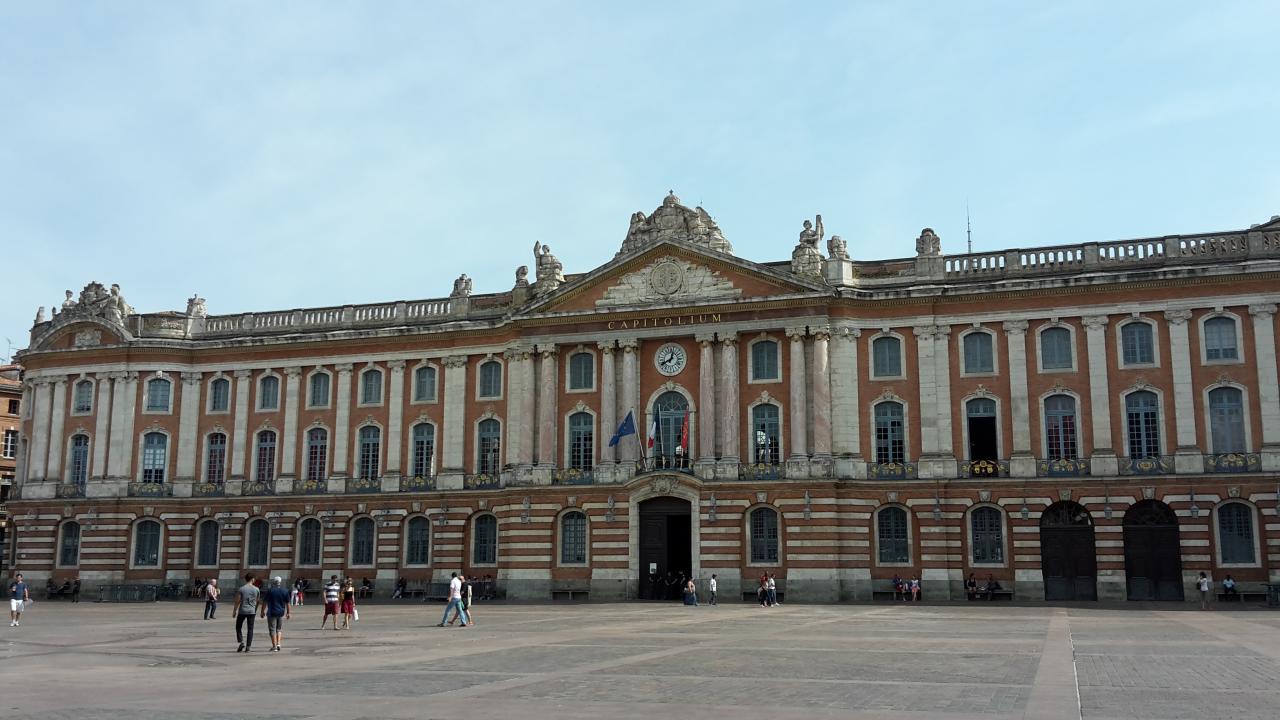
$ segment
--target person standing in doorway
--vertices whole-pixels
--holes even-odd
[[[454,572],[451,576],[449,587],[449,600],[444,613],[438,627],[444,627],[450,612],[455,609],[459,611],[459,616],[462,620],[461,627],[467,627],[469,623],[469,617],[462,605],[462,583],[459,578],[458,573]]]
[[[211,578],[204,587],[205,599],[204,620],[216,619],[216,613],[219,594],[216,578]]]
[[[717,575],[713,573],[709,581],[709,604],[713,606],[717,605]]]
[[[281,650],[283,622],[291,617],[290,604],[290,592],[282,586],[283,579],[279,576],[272,578],[270,586],[263,594],[263,599],[260,605],[260,617],[266,617],[269,636],[272,645],[271,652],[277,652]]]
[[[244,575],[245,583],[237,590],[235,598],[236,616],[236,633],[238,645],[237,652],[250,652],[253,638],[255,618],[257,614],[261,592],[254,582],[256,574],[249,572]],[[242,633],[242,627],[247,624],[247,633]]]
[[[336,632],[339,629],[337,625],[339,610],[339,599],[341,591],[341,585],[338,581],[337,575],[332,575],[329,583],[325,585],[323,589],[324,603],[324,614],[322,621],[321,629],[323,629],[326,621],[329,617],[333,616],[333,628]]]
[[[11,627],[18,627],[20,624],[20,618],[26,606],[30,601],[30,592],[28,584],[24,580],[24,576],[20,573],[16,573],[14,582],[9,586],[10,600]]]
[[[1207,576],[1205,572],[1200,571],[1198,581],[1198,588],[1200,593],[1201,603],[1201,610],[1208,610],[1208,599],[1209,593],[1212,587],[1212,582]]]

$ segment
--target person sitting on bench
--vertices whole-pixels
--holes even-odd
[[[1227,574],[1222,582],[1223,595],[1228,599],[1233,597],[1237,600],[1241,600],[1236,587],[1236,583],[1230,574]]]
[[[969,601],[970,600],[974,600],[978,590],[978,585],[975,574],[971,573],[966,581],[965,586]]]
[[[983,589],[987,595],[987,599],[990,601],[994,599],[994,592],[1002,589],[1000,583],[995,579],[993,575],[989,573],[987,578],[985,587]]]

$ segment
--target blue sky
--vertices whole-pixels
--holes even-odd
[[[965,203],[972,209],[975,249],[1044,245],[1246,227],[1280,213],[1280,44],[1275,43],[1280,4],[1244,3],[643,3],[138,3],[0,2],[0,335],[23,347],[37,305],[49,306],[91,280],[117,284],[140,311],[179,309],[198,291],[216,313],[445,296],[459,272],[473,276],[477,293],[505,290],[537,240],[551,245],[570,273],[588,270],[613,257],[634,210],[652,211],[669,188],[714,215],[739,256],[757,260],[788,259],[803,220],[816,214],[862,259],[909,256],[922,226],[936,228],[948,253],[964,252]]]

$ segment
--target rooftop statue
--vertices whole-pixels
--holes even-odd
[[[564,282],[563,265],[551,252],[550,247],[535,241],[534,252],[536,264],[536,278],[535,282],[537,294],[542,295],[555,289]]]
[[[916,242],[916,251],[918,256],[936,256],[941,254],[940,237],[930,228],[924,228]]]
[[[816,215],[813,223],[805,219],[799,237],[799,241],[792,254],[792,273],[804,275],[822,276],[824,259],[818,246],[824,235],[824,229],[821,215]]]
[[[847,250],[847,244],[837,235],[833,235],[828,241],[828,254],[830,258],[837,260],[850,260]]]
[[[198,296],[198,294],[194,294],[187,302],[187,310],[186,314],[191,317],[207,317],[206,300]]]
[[[528,266],[521,265],[515,270],[515,287],[527,287],[529,284],[527,279],[528,273]]]
[[[455,298],[468,297],[472,291],[472,280],[464,273],[454,281],[453,289],[450,295],[451,298]]]
[[[100,317],[118,325],[123,325],[125,318],[136,313],[134,308],[125,301],[118,284],[113,284],[108,291],[101,283],[91,282],[82,289],[78,299],[74,299],[71,291],[67,290],[67,296],[62,305],[62,316],[74,315]]]
[[[683,205],[672,190],[664,199],[661,205],[650,215],[640,212],[633,213],[625,240],[618,254],[624,254],[665,240],[676,240],[704,246],[719,252],[732,253],[732,247],[709,214],[701,206],[691,209]]]

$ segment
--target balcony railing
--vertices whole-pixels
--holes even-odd
[[[868,478],[873,479],[913,479],[917,477],[917,467],[915,463],[905,462],[891,463],[869,463],[868,468]]]
[[[1204,468],[1206,473],[1234,473],[1261,472],[1261,456],[1256,453],[1225,453],[1227,454],[1204,455]]]
[[[242,495],[247,496],[267,496],[275,494],[275,490],[274,483],[270,481],[245,481],[242,485]]]
[[[85,498],[86,490],[84,483],[65,483],[59,485],[57,489],[57,497],[66,499],[75,498]]]
[[[305,495],[324,494],[328,492],[328,487],[327,480],[321,479],[303,479],[296,482],[294,486],[294,494]]]
[[[221,483],[207,482],[205,483],[197,483],[192,486],[192,497],[220,497],[225,495],[225,486]]]
[[[781,464],[765,463],[757,463],[755,464],[739,464],[738,469],[738,479],[742,481],[757,481],[778,480],[784,477],[783,467]]]
[[[1150,475],[1171,474],[1176,471],[1173,456],[1154,456],[1142,458],[1118,458],[1118,474],[1123,475]]]
[[[499,475],[481,474],[470,474],[464,475],[464,489],[471,490],[496,489],[501,487],[501,479]]]
[[[346,483],[346,491],[353,493],[377,493],[381,491],[382,487],[380,478],[359,477],[359,478],[349,478]]]
[[[1009,477],[1010,471],[1009,462],[1005,460],[973,460],[960,463],[960,476],[968,478],[995,477]]]
[[[1082,458],[1057,458],[1059,459],[1041,460],[1037,461],[1037,475],[1043,477],[1077,477],[1090,475],[1090,461]]]
[[[159,482],[137,482],[128,484],[127,494],[131,497],[168,497],[172,495],[172,486],[168,484]]]
[[[636,462],[636,474],[652,472],[677,472],[691,475],[695,473],[688,459],[662,456],[644,458]]]
[[[434,477],[428,476],[401,477],[399,488],[400,492],[422,492],[434,490],[436,485]]]
[[[590,469],[566,468],[553,471],[552,476],[552,485],[590,485],[594,484],[596,480],[594,471]]]

